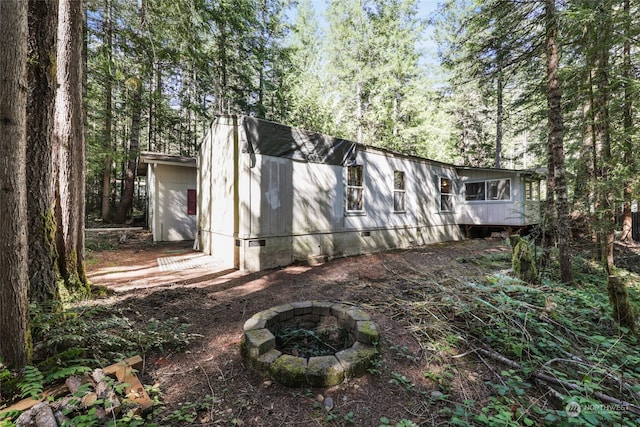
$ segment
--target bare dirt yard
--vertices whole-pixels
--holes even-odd
[[[142,381],[161,391],[165,423],[172,425],[232,425],[271,426],[344,425],[377,426],[387,421],[393,425],[406,419],[421,425],[437,425],[447,413],[436,409],[468,398],[483,399],[488,392],[482,382],[493,373],[475,358],[461,356],[456,344],[460,337],[433,334],[434,341],[428,344],[430,327],[421,328],[419,324],[435,324],[455,315],[437,293],[414,295],[416,303],[431,303],[420,318],[405,316],[407,299],[397,297],[418,292],[413,279],[430,280],[444,287],[449,282],[481,278],[509,262],[509,250],[503,239],[477,239],[333,260],[318,266],[294,265],[285,268],[249,274],[197,265],[177,271],[160,271],[158,257],[194,258],[202,255],[191,250],[189,243],[152,244],[144,234],[139,234],[113,249],[89,251],[87,273],[93,284],[104,286],[112,291],[101,302],[139,322],[177,317],[179,321],[190,324],[189,332],[198,336],[184,351],[146,353]],[[276,305],[303,300],[325,300],[352,303],[364,308],[379,325],[382,333],[379,362],[364,376],[327,389],[290,388],[271,381],[245,364],[239,352],[244,322],[255,313]],[[496,264],[472,262],[479,257],[498,260]],[[329,412],[323,401],[330,397],[334,407]]]
[[[145,356],[142,382],[160,390],[165,409],[158,417],[163,425],[222,425],[277,426],[338,425],[378,426],[387,422],[393,425],[408,420],[420,425],[444,425],[457,403],[469,399],[483,401],[491,393],[483,383],[494,375],[493,368],[474,357],[463,354],[463,338],[447,331],[438,331],[439,325],[457,315],[438,288],[468,280],[479,280],[509,265],[510,250],[503,239],[476,239],[332,260],[319,266],[298,265],[250,274],[196,264],[179,271],[160,271],[157,258],[170,257],[187,259],[202,256],[190,249],[190,243],[153,244],[145,233],[138,233],[123,243],[109,243],[107,250],[100,250],[100,244],[88,253],[88,275],[93,284],[107,287],[111,292],[98,302],[122,313],[135,323],[175,318],[190,325],[189,332],[197,336],[183,351],[157,351]],[[380,358],[368,374],[340,385],[324,389],[290,388],[274,382],[246,365],[239,352],[244,322],[255,313],[277,305],[303,300],[328,300],[355,304],[366,310],[381,328]],[[333,403],[330,412],[324,402],[328,397]],[[425,281],[433,283],[433,287],[423,287]]]

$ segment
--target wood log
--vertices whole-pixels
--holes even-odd
[[[106,390],[104,398],[104,408],[109,411],[113,412],[116,416],[120,412],[121,408],[121,402],[112,388]]]
[[[98,368],[93,371],[92,372],[91,376],[93,380],[96,384],[101,382],[105,375],[103,370],[100,368]]]
[[[40,402],[50,397],[57,398],[66,394],[69,393],[68,387],[64,384],[46,389],[42,394],[42,397],[39,399],[27,398],[23,399],[4,409],[0,410],[0,414],[11,411],[24,411],[28,410]]]
[[[139,372],[142,369],[143,363],[141,356],[137,355],[132,357],[131,357],[122,361],[111,365],[107,367],[102,369],[104,375],[114,376],[116,372],[124,367],[130,367]]]
[[[126,398],[138,404],[143,411],[153,406],[153,402],[149,397],[135,372],[140,370],[142,367],[142,358],[138,355],[125,360],[121,362],[110,366],[103,369],[104,375],[115,376],[119,382],[128,384],[129,386],[124,389]]]
[[[88,392],[82,397],[81,402],[82,406],[86,408],[92,405],[98,398],[97,394],[94,392]]]
[[[132,389],[135,385],[133,396],[139,396],[140,401],[138,402],[143,409],[151,407],[153,403],[147,394],[142,385],[133,372],[133,370],[138,371],[142,369],[143,363],[141,356],[137,355],[102,369],[103,375],[115,376],[120,382],[126,382],[131,385],[128,389]],[[42,394],[41,399],[26,398],[21,400],[6,408],[0,410],[0,414],[11,411],[26,411],[30,409],[40,402],[50,397],[55,399],[71,392],[72,394],[82,383],[81,379],[79,386],[76,380],[72,380],[75,390],[73,391],[65,384],[59,385],[46,389]],[[122,381],[128,378],[127,373],[134,377],[136,381]],[[116,398],[117,402],[112,401],[112,407],[120,407],[120,402]],[[124,390],[128,393],[127,389]]]
[[[33,407],[30,411],[34,412],[34,416],[35,422],[38,427],[57,427],[57,422],[51,407],[45,402],[41,402]]]

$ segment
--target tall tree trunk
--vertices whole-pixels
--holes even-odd
[[[109,222],[111,214],[110,210],[111,206],[111,181],[112,159],[113,146],[112,141],[112,121],[113,117],[112,98],[112,54],[113,36],[112,7],[111,0],[106,0],[105,5],[104,51],[104,55],[107,62],[107,75],[105,83],[105,91],[104,95],[105,105],[105,124],[103,138],[104,153],[102,183],[101,218],[103,222]]]
[[[598,192],[598,180],[600,179],[599,160],[599,154],[601,151],[601,144],[600,133],[597,127],[597,110],[596,99],[597,95],[594,89],[596,78],[596,71],[593,65],[597,62],[596,58],[597,52],[591,49],[587,49],[586,62],[588,66],[587,85],[588,101],[585,113],[585,127],[583,138],[584,158],[585,166],[589,174],[578,178],[582,178],[588,187],[587,202],[584,207],[584,211],[587,212],[587,217],[588,231],[592,242],[594,242],[593,249],[594,259],[602,259],[602,236],[599,225],[599,211],[601,204]],[[585,28],[585,33],[588,29],[589,28]]]
[[[139,150],[139,145],[140,127],[142,107],[142,84],[140,80],[136,78],[132,78],[135,82],[136,86],[132,98],[132,116],[127,165],[124,172],[124,185],[122,190],[120,203],[119,203],[115,221],[120,224],[124,223],[133,204],[134,188],[134,184],[136,172],[136,162]]]
[[[57,285],[55,242],[54,195],[52,184],[53,172],[52,154],[53,148],[54,114],[55,97],[57,84],[55,72],[56,66],[56,49],[58,14],[58,0],[29,0],[29,51],[28,74],[29,86],[27,104],[27,167],[26,171],[28,191],[27,203],[29,215],[28,224],[30,302],[42,303],[52,301],[59,301],[60,297]]]
[[[28,25],[27,18],[28,10],[27,3],[22,0],[1,0],[0,5],[0,32],[4,40],[0,44],[0,119],[0,211],[0,360],[11,368],[21,368],[29,362],[31,349],[28,319],[28,263],[26,157],[27,50]]]
[[[227,34],[224,22],[218,22],[220,29],[220,34],[217,41],[218,47],[218,65],[219,69],[217,95],[218,114],[230,113],[230,102],[228,102],[228,68],[228,57],[226,49],[227,39],[226,41]]]
[[[83,127],[82,82],[83,11],[81,2],[74,0],[60,0],[57,51],[57,74],[58,88],[55,107],[54,156],[56,191],[56,244],[58,252],[58,268],[67,288],[73,293],[84,293],[89,290],[84,265],[85,187],[85,145]]]
[[[547,95],[548,105],[548,126],[549,130],[548,143],[552,157],[554,186],[556,210],[556,230],[559,253],[560,273],[562,283],[568,283],[573,281],[573,277],[571,265],[569,212],[565,174],[563,138],[564,128],[561,102],[562,94],[558,73],[559,69],[558,37],[558,26],[555,0],[545,0],[546,30]]]
[[[624,12],[624,33],[625,37],[623,45],[623,73],[624,83],[623,88],[624,94],[623,117],[623,158],[624,164],[629,166],[630,169],[623,185],[624,198],[623,213],[623,220],[621,241],[632,241],[632,218],[631,203],[633,198],[632,177],[637,175],[637,161],[633,153],[633,141],[632,137],[633,129],[633,91],[631,82],[633,78],[631,58],[631,25],[630,0],[625,0],[623,8]]]
[[[356,109],[355,113],[357,129],[356,130],[356,142],[363,144],[365,143],[364,139],[363,122],[364,111],[363,104],[362,82],[357,80],[356,87]]]
[[[504,84],[503,80],[504,78],[502,68],[502,58],[501,54],[498,54],[498,62],[497,85],[496,93],[497,95],[497,103],[496,126],[496,137],[495,160],[495,168],[501,168],[501,158],[503,135],[503,100]]]
[[[545,210],[544,214],[542,244],[545,249],[556,245],[557,239],[556,205],[555,186],[555,164],[553,154],[553,147],[549,144],[547,144],[547,168],[546,191]]]
[[[597,176],[599,184],[596,192],[598,201],[597,206],[599,242],[601,246],[600,254],[608,274],[613,274],[614,264],[614,246],[615,212],[613,196],[614,190],[611,181],[612,177],[611,170],[612,157],[611,148],[611,136],[609,110],[609,48],[612,29],[610,3],[605,1],[597,10],[599,24],[596,34],[596,46],[598,46],[595,67],[594,126],[594,140],[596,144]]]
[[[590,213],[593,209],[593,184],[594,180],[593,157],[593,126],[592,103],[590,99],[584,102],[581,117],[583,123],[582,134],[582,143],[580,147],[580,153],[576,161],[576,176],[574,181],[573,200],[574,217],[578,219],[583,227],[585,233],[591,235],[593,222]]]

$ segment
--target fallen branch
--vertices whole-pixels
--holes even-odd
[[[583,366],[592,370],[599,369],[602,375],[607,377],[614,382],[618,384],[622,387],[628,392],[633,395],[636,400],[640,399],[640,393],[634,391],[633,386],[625,381],[620,377],[611,373],[602,370],[596,365],[590,362],[585,361],[574,355],[570,355],[570,359],[562,358],[555,358],[548,361],[543,365],[545,367],[557,362],[560,362],[576,364]]]
[[[536,379],[572,390],[587,394],[587,392],[584,388],[577,384],[564,381],[550,375],[538,371],[534,371],[529,375]],[[616,398],[601,392],[595,391],[592,395],[602,402],[621,406],[634,413],[635,414],[640,415],[640,406]],[[518,362],[514,361],[491,349],[479,348],[476,351],[485,355],[492,359],[512,368],[520,371],[524,371],[523,367]]]

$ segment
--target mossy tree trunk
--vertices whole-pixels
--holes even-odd
[[[537,269],[535,259],[533,245],[526,239],[521,238],[519,235],[512,235],[509,239],[513,249],[512,262],[512,267],[517,278],[529,284],[536,284],[539,282]]]
[[[609,77],[610,67],[610,53],[613,28],[612,17],[612,5],[608,2],[604,2],[598,9],[596,16],[598,24],[598,30],[595,34],[596,50],[594,58],[593,78],[594,82],[593,95],[594,121],[594,151],[596,158],[596,178],[598,183],[596,193],[596,208],[598,219],[597,227],[599,250],[604,265],[608,274],[613,274],[615,266],[614,261],[614,251],[615,211],[617,202],[613,198],[619,184],[615,182],[612,167],[613,160],[611,142],[610,94],[611,82]]]
[[[55,97],[57,84],[56,75],[56,48],[58,15],[58,2],[53,0],[29,0],[29,33],[27,119],[27,195],[28,217],[29,298],[31,302],[42,303],[60,300],[57,286],[54,206],[52,152],[53,148],[54,114]]]
[[[612,308],[614,320],[622,327],[628,328],[631,333],[636,333],[636,317],[633,309],[629,301],[627,289],[624,281],[617,276],[611,274],[608,278],[607,287],[609,299]]]
[[[89,288],[84,266],[85,187],[85,144],[83,128],[82,87],[83,7],[83,2],[72,0],[60,0],[57,51],[57,74],[58,88],[55,109],[54,156],[56,192],[56,245],[58,252],[58,266],[66,287],[71,294],[85,294]]]

